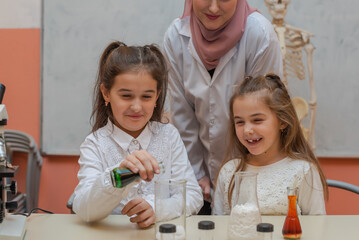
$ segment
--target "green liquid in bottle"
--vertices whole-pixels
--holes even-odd
[[[134,173],[131,171],[127,169],[121,168],[116,168],[111,171],[111,177],[113,186],[117,188],[122,188],[141,177],[140,176],[138,173]]]
[[[113,186],[117,188],[122,188],[126,186],[136,180],[140,178],[140,177],[139,173],[134,173],[128,169],[124,168],[115,168],[110,172],[111,174],[111,178]],[[165,172],[163,163],[161,161],[159,164],[160,169],[160,173],[164,173]]]

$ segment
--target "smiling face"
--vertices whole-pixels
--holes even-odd
[[[151,118],[154,110],[159,93],[157,90],[157,81],[147,72],[129,72],[120,74],[115,77],[113,87],[109,90],[105,89],[103,85],[101,85],[101,90],[105,101],[109,102],[110,104],[116,126],[135,138],[137,138],[145,127],[147,123]]]
[[[248,150],[251,155],[249,164],[258,165],[262,165],[272,163],[282,158],[282,155],[280,143],[280,130],[284,128],[284,124],[280,123],[276,115],[269,108],[265,103],[259,92],[255,93],[247,94],[245,96],[236,98],[233,103],[233,113],[236,135],[239,140]]]
[[[204,26],[209,30],[216,30],[220,28],[226,24],[233,16],[235,12],[237,4],[237,0],[193,0],[193,10],[195,14]]]

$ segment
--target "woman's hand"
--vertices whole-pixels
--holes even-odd
[[[126,159],[121,162],[120,167],[121,168],[126,168],[130,170],[135,173],[139,173],[140,177],[144,180],[146,181],[150,181],[154,178],[154,173],[158,174],[160,173],[160,169],[156,159],[145,150],[136,150],[131,154],[127,155]]]
[[[210,179],[206,176],[205,176],[198,180],[199,187],[200,186],[202,188],[202,192],[203,194],[204,200],[209,201],[210,201],[211,197],[210,194],[211,188],[210,183]]]
[[[149,226],[155,222],[155,215],[153,209],[149,203],[145,200],[142,198],[135,198],[126,204],[121,213],[130,217],[134,215],[136,215],[136,216],[129,219],[133,223],[137,223],[137,225],[141,228],[145,228]]]

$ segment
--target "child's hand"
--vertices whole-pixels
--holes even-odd
[[[140,228],[144,228],[149,226],[153,223],[155,222],[155,215],[153,210],[151,206],[147,201],[142,198],[135,198],[126,204],[123,209],[121,213],[130,217],[136,214],[138,215],[129,219],[133,223],[137,223],[137,224]]]
[[[146,181],[150,181],[154,178],[154,173],[158,174],[160,173],[160,169],[158,164],[155,158],[149,154],[146,150],[137,150],[130,154],[126,157],[126,159],[121,162],[120,167],[129,169],[130,170],[135,173],[139,173],[140,177],[144,180]]]

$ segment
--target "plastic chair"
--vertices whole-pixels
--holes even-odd
[[[66,205],[69,210],[70,210],[71,214],[72,214],[76,213],[74,212],[72,206],[73,208],[73,201],[75,197],[75,195],[76,194],[72,193],[67,202],[67,205]]]
[[[359,195],[359,186],[354,185],[352,184],[340,181],[327,179],[327,180],[328,187],[332,187],[339,188],[345,190],[350,191]]]
[[[12,157],[14,152],[20,152],[28,154],[27,166],[26,181],[26,193],[19,194],[15,196],[12,200],[18,200],[19,208],[14,212],[28,212],[37,207],[38,205],[39,188],[42,163],[42,158],[38,150],[37,145],[32,136],[20,131],[14,130],[5,130],[4,134],[7,151],[7,161],[12,164]],[[25,198],[25,203],[26,204],[22,204],[24,201],[21,199]],[[23,209],[21,205],[26,205]]]

